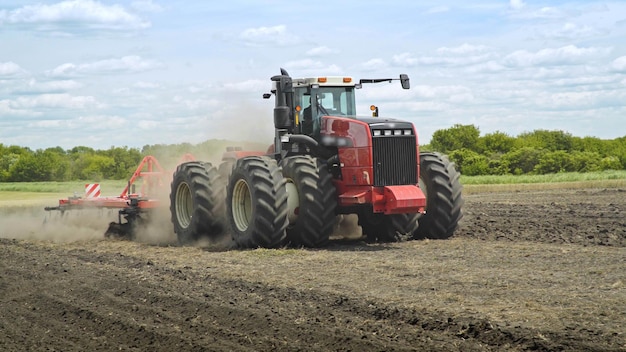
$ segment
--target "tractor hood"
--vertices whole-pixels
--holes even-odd
[[[369,117],[357,116],[355,119],[363,122],[369,125],[371,129],[409,129],[413,130],[413,124],[410,122],[392,118],[374,117]]]

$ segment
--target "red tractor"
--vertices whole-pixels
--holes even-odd
[[[343,214],[356,214],[364,236],[373,241],[388,242],[424,238],[444,239],[452,235],[462,217],[462,189],[456,169],[446,156],[435,153],[420,153],[415,129],[412,123],[389,118],[356,116],[355,91],[365,83],[400,81],[403,89],[409,89],[409,77],[403,74],[397,79],[362,79],[357,83],[348,77],[324,77],[293,79],[281,68],[281,74],[271,78],[274,89],[263,98],[275,97],[274,119],[275,141],[265,153],[229,149],[218,167],[206,162],[187,162],[178,166],[171,185],[170,206],[172,219],[179,242],[185,244],[204,238],[215,239],[228,232],[236,244],[242,248],[274,247],[290,244],[295,246],[320,247],[328,244],[337,216]]]

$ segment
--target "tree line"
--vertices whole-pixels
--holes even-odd
[[[626,169],[626,136],[606,141],[595,137],[575,137],[563,131],[536,130],[513,137],[501,132],[488,133],[482,136],[477,126],[457,124],[450,128],[435,131],[429,144],[421,146],[421,150],[437,151],[448,154],[463,175],[542,174],[564,172],[583,172]],[[142,148],[112,147],[106,150],[98,150],[81,145],[65,151],[62,147],[32,150],[26,147],[0,145],[0,182],[72,181],[76,180],[99,181],[105,179],[120,180],[129,178],[145,155],[155,155],[163,166],[174,165],[186,153],[190,153],[203,160],[219,157],[226,147],[235,143],[223,140],[211,140],[196,144],[187,143],[147,145]]]
[[[437,130],[433,135],[430,144],[422,146],[422,150],[438,151],[447,154],[462,174],[470,176],[479,175],[499,175],[544,174],[564,172],[587,172],[609,170],[626,170],[626,136],[609,140],[592,137],[577,137],[560,130],[537,130],[522,133],[514,137],[498,131],[481,136],[479,128],[473,125],[456,124],[452,128]]]
[[[7,147],[0,142],[0,182],[74,181],[79,180],[93,181],[110,180],[121,180],[130,178],[145,155],[154,155],[163,167],[170,167],[176,164],[184,154],[189,153],[204,157],[212,155],[208,151],[214,150],[221,154],[225,150],[225,146],[234,143],[222,140],[211,140],[198,144],[187,143],[164,145],[165,144],[146,145],[142,148],[112,147],[106,150],[97,150],[89,147],[79,146],[66,150],[60,147],[33,150],[29,148],[12,145]]]

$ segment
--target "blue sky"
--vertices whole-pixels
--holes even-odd
[[[371,104],[379,105],[381,116],[404,119],[415,123],[422,142],[428,142],[434,131],[458,124],[474,124],[484,134],[500,130],[512,136],[537,129],[563,130],[577,136],[593,136],[607,139],[626,136],[626,1],[533,1],[529,0],[427,1],[219,1],[97,1],[93,0],[21,1],[4,0],[0,4],[0,143],[36,149],[59,146],[67,149],[80,145],[101,149],[117,146],[140,147],[149,144],[197,142],[217,138],[271,143],[273,102],[260,97],[271,88],[269,78],[283,67],[294,77],[339,75],[360,78],[396,77],[403,72],[411,76],[411,90],[402,90],[399,84],[367,85],[357,93],[358,111],[367,116]]]

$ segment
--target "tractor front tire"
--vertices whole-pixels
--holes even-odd
[[[193,243],[198,240],[205,238],[212,240],[216,239],[226,231],[224,197],[225,199],[225,190],[221,183],[216,169],[209,163],[193,161],[179,165],[176,170],[171,184],[170,203],[171,218],[174,226],[174,230],[177,235],[179,243],[184,245]]]
[[[287,213],[287,193],[283,176],[275,160],[268,157],[252,156],[239,159],[235,164],[228,183],[227,198],[227,210],[234,241],[240,248],[254,248],[258,247],[273,248],[278,246],[285,240],[285,230],[288,224]]]
[[[332,181],[332,177],[323,163],[317,159],[307,155],[299,155],[286,158],[281,161],[282,173],[286,181],[288,197],[289,219],[289,225],[287,229],[287,238],[291,245],[316,248],[327,245],[335,223],[335,210],[337,206],[336,191]]]
[[[420,153],[420,186],[426,195],[426,212],[419,220],[419,226],[415,234],[415,239],[446,239],[452,236],[457,227],[463,215],[462,208],[464,201],[462,197],[462,186],[459,180],[460,174],[455,168],[454,164],[443,154],[427,152],[429,153]]]
[[[384,214],[374,214],[370,211],[363,211],[358,214],[358,223],[361,227],[363,233],[369,242],[402,242],[411,239],[415,231],[418,227],[418,219],[421,213],[395,214],[386,215]]]

